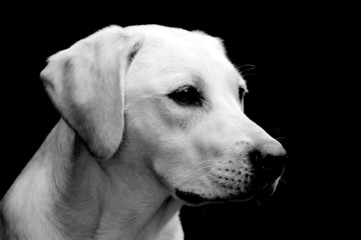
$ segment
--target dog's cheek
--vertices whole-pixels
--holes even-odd
[[[134,148],[141,152],[145,153],[150,165],[163,183],[173,190],[178,186],[183,185],[191,179],[193,183],[189,185],[200,185],[205,184],[199,179],[199,174],[203,172],[201,163],[199,153],[193,144],[191,131],[184,129],[185,126],[190,127],[191,123],[187,120],[189,117],[181,115],[178,109],[171,109],[167,102],[158,99],[156,100],[138,100],[136,104],[128,105],[126,115],[126,135],[133,140],[130,142],[135,142],[138,144]],[[204,147],[203,151],[207,151]]]
[[[145,131],[145,133],[162,135],[169,134],[174,134],[174,132],[180,131],[186,125],[188,117],[180,112],[172,103],[169,99],[159,98],[146,98],[142,99],[139,99],[135,101],[131,99],[133,103],[126,106],[128,114],[130,115],[129,120],[138,126],[136,127]]]
[[[185,151],[190,147],[185,133],[179,130],[175,121],[163,111],[161,106],[157,107],[149,101],[145,101],[133,106],[129,106],[126,112],[125,119],[126,117],[126,134],[128,139],[132,139],[132,141],[140,143],[144,146],[146,145],[152,149],[152,153],[156,154],[155,157],[168,159],[177,158],[182,158],[183,155],[190,151]]]
[[[196,109],[184,107],[181,107],[177,105],[172,101],[165,99],[153,99],[153,107],[159,121],[162,122],[162,126],[166,128],[167,131],[172,132],[183,132],[187,131],[194,126],[199,119],[200,112]]]

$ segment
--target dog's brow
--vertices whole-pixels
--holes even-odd
[[[200,89],[202,89],[204,87],[205,83],[205,81],[200,75],[196,74],[192,74],[191,76],[191,80],[195,86],[196,87]]]
[[[246,81],[241,77],[239,77],[239,79],[238,84],[240,88],[243,88],[246,93],[249,91],[247,87]]]
[[[171,87],[171,89],[177,88],[186,85],[191,85],[195,87],[200,90],[204,88],[205,82],[203,78],[200,75],[196,74],[192,73],[194,74],[190,74],[184,75],[182,74],[179,76],[176,77],[181,81],[177,81],[176,84]]]

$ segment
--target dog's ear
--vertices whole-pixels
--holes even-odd
[[[115,152],[119,146],[122,139],[124,128],[124,83],[127,71],[133,58],[140,47],[140,38],[126,35],[123,29],[117,26],[113,26],[99,31],[92,35],[76,43],[68,49],[59,52],[48,59],[48,64],[40,75],[43,80],[46,89],[52,101],[64,119],[68,124],[80,137],[91,154],[96,157],[102,159],[110,158]]]

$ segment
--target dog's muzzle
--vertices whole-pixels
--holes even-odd
[[[217,171],[212,174],[213,184],[227,193],[223,195],[218,195],[210,198],[190,192],[186,192],[176,189],[175,195],[181,199],[190,204],[196,205],[209,202],[240,201],[245,201],[254,198],[258,200],[263,200],[272,195],[285,168],[285,162],[287,157],[286,152],[280,143],[273,141],[262,142],[262,144],[258,144],[249,149],[244,160],[248,162],[248,167],[239,170],[234,163],[236,161],[229,161],[229,163],[224,163],[224,167],[216,167]]]

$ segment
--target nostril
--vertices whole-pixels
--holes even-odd
[[[264,151],[255,150],[250,153],[249,152],[249,156],[251,163],[257,171],[258,171],[268,179],[271,181],[275,181],[277,178],[281,176],[284,170],[285,162],[287,157],[286,152],[283,148],[281,150],[277,151],[269,151],[269,152],[262,150]]]
[[[281,155],[277,156],[271,155],[266,155],[262,160],[262,169],[270,179],[271,180],[275,180],[282,175],[285,165],[286,155]]]

